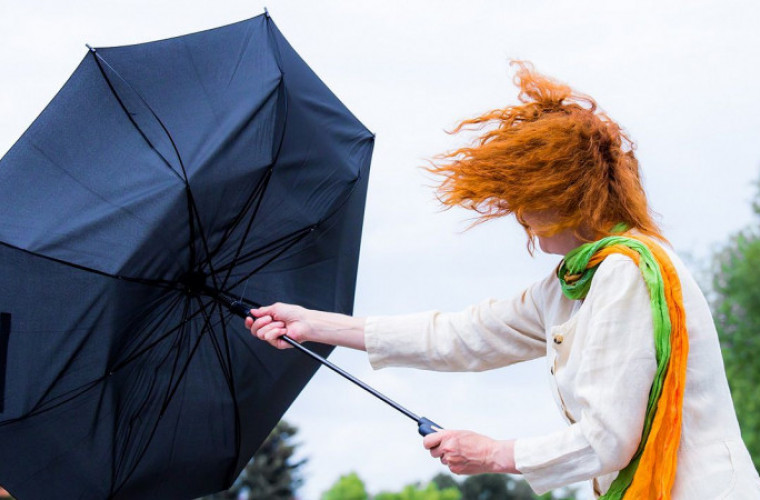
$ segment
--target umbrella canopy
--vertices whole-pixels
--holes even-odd
[[[294,351],[278,351],[252,337],[222,304],[245,296],[253,303],[289,301],[324,310],[351,313],[373,136],[340,102],[298,56],[266,14],[236,24],[176,38],[130,46],[91,49],[59,93],[0,162],[0,484],[19,498],[193,498],[229,486],[319,365]],[[314,346],[321,355],[329,354],[327,346]]]

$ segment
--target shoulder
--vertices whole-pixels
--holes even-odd
[[[613,253],[605,258],[603,262],[599,265],[592,281],[586,301],[597,303],[625,303],[632,304],[636,303],[647,304],[649,300],[649,292],[645,281],[638,264],[630,257],[621,253]]]
[[[638,264],[630,257],[622,253],[613,253],[606,257],[599,266],[596,275],[610,276],[614,276],[620,273],[626,274],[637,273],[639,272]]]
[[[543,324],[546,325],[555,325],[564,322],[572,315],[576,301],[569,299],[563,294],[560,281],[557,275],[558,266],[556,266],[542,279],[535,282],[524,292],[521,298],[524,305],[530,300],[534,304]]]

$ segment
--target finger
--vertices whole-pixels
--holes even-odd
[[[287,331],[283,324],[279,322],[275,322],[267,325],[260,330],[259,329],[258,336],[263,340],[270,341],[275,340],[287,333]]]
[[[245,318],[245,327],[250,330],[252,328],[254,320],[250,316]]]
[[[268,337],[267,334],[272,328],[278,328],[284,325],[277,325],[273,323],[270,323],[256,329],[256,325],[253,326],[252,331],[256,337],[257,337],[261,340],[268,341],[266,340],[271,340],[271,337]]]
[[[254,321],[251,330],[256,336],[265,341],[265,339],[261,332],[269,325],[273,322],[271,316],[264,316]]]
[[[430,450],[430,453],[433,458],[439,458],[443,456],[444,455],[443,450],[439,447],[435,447]]]
[[[264,315],[254,320],[253,324],[254,328],[258,330],[259,329],[265,325],[273,321],[273,319],[271,315]]]
[[[269,343],[271,344],[275,347],[279,349],[289,349],[294,347],[288,343],[280,338],[279,338],[274,341]]]
[[[288,330],[282,327],[276,326],[267,326],[267,330],[264,333],[264,340],[270,341],[279,339],[279,338],[288,333]]]
[[[464,474],[468,473],[468,468],[464,465],[457,464],[453,464],[449,463],[449,468],[452,473],[457,475]]]
[[[441,442],[443,438],[444,434],[441,432],[435,432],[430,434],[429,434],[423,438],[423,446],[427,449],[431,449],[438,446]]]

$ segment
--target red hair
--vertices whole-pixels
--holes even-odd
[[[518,98],[521,104],[494,110],[460,123],[452,133],[468,128],[480,129],[490,126],[473,147],[464,147],[440,156],[427,170],[442,177],[437,193],[442,203],[448,207],[457,205],[477,211],[479,222],[513,213],[529,235],[529,250],[537,231],[547,235],[570,229],[584,241],[609,235],[613,226],[621,222],[645,234],[664,240],[648,206],[632,142],[619,125],[597,109],[597,103],[590,97],[576,92],[567,85],[537,73],[529,62],[513,61],[518,67],[514,80],[520,91]],[[551,213],[553,222],[540,228],[531,228],[522,217],[528,213]]]

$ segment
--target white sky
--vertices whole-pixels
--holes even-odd
[[[760,100],[757,95],[760,78],[760,4],[753,1],[505,1],[489,0],[445,1],[208,1],[0,0],[0,155],[8,149],[54,95],[85,54],[85,45],[110,46],[158,39],[222,25],[260,14],[264,6],[298,52],[371,131],[377,134],[366,213],[355,310],[358,315],[399,313],[430,309],[456,310],[487,297],[510,297],[554,268],[556,258],[527,256],[523,233],[513,221],[499,220],[465,232],[470,215],[460,210],[441,212],[419,167],[426,159],[463,142],[444,133],[459,120],[517,100],[508,65],[509,58],[529,59],[539,69],[593,96],[634,138],[652,206],[661,214],[665,232],[680,254],[703,264],[711,248],[751,221],[750,203],[760,163]],[[443,469],[423,451],[413,423],[327,371],[322,369],[285,416],[300,428],[301,451],[309,458],[306,482],[300,493],[305,500],[317,499],[340,475],[355,470],[373,492],[429,478]],[[363,353],[336,351],[331,359],[412,410],[451,428],[469,428],[501,439],[543,433],[563,427],[549,392],[541,360],[482,374],[440,374],[394,369],[372,372]]]

